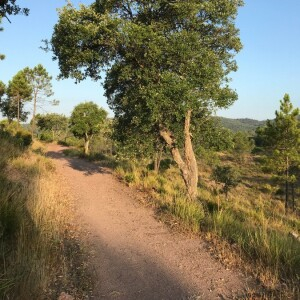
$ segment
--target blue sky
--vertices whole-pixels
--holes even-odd
[[[300,0],[246,0],[244,7],[240,9],[237,23],[244,48],[236,57],[239,68],[237,72],[232,74],[231,86],[237,91],[239,98],[234,105],[227,110],[218,111],[218,115],[234,118],[252,118],[261,120],[274,117],[274,112],[279,106],[279,101],[285,93],[289,93],[294,106],[300,107]],[[59,73],[57,62],[51,60],[51,53],[46,53],[40,49],[42,39],[51,38],[53,27],[57,20],[57,14],[56,9],[63,6],[67,1],[61,0],[42,1],[38,0],[19,0],[19,6],[31,8],[29,17],[19,16],[11,16],[11,24],[4,18],[2,24],[4,31],[0,33],[0,53],[6,54],[6,59],[0,62],[0,80],[6,83],[20,70],[26,66],[33,67],[39,63],[43,64],[53,77],[54,98],[60,100],[60,105],[56,107],[46,107],[46,111],[52,111],[69,115],[75,105],[86,100],[93,101],[108,110],[106,102],[100,82],[95,82],[88,80],[76,85],[73,80],[54,80]],[[90,4],[92,0],[77,1],[72,1],[75,5],[79,3]]]

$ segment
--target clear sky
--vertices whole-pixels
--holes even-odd
[[[294,106],[300,107],[300,0],[246,0],[244,7],[240,9],[237,23],[244,48],[236,57],[239,69],[236,73],[232,73],[232,79],[231,86],[237,91],[239,98],[233,106],[227,110],[218,111],[218,115],[233,118],[251,118],[260,120],[274,117],[275,110],[279,108],[279,101],[285,93],[289,93]],[[60,105],[56,107],[47,106],[46,111],[62,113],[69,115],[75,105],[85,100],[93,101],[108,110],[101,83],[88,80],[76,85],[72,79],[56,81],[56,77],[59,73],[57,62],[51,60],[51,53],[46,53],[38,48],[42,45],[41,39],[51,38],[53,27],[58,20],[56,9],[63,6],[67,1],[61,0],[42,1],[38,0],[18,0],[19,6],[31,8],[29,17],[19,16],[11,16],[11,25],[7,20],[3,19],[4,32],[0,32],[0,53],[6,54],[6,59],[0,62],[0,80],[6,83],[20,70],[26,66],[33,67],[39,63],[43,64],[53,78],[53,89],[55,93],[54,98],[60,100]],[[73,0],[74,4],[82,3],[89,4],[93,2],[92,0]]]

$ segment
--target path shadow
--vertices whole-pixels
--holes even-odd
[[[49,157],[56,160],[64,160],[68,162],[68,166],[76,170],[83,172],[85,176],[91,176],[91,175],[99,173],[104,174],[109,174],[113,173],[107,168],[102,166],[95,162],[90,162],[84,159],[80,158],[75,158],[66,156],[63,152],[64,149],[57,151],[49,151],[45,154]]]
[[[92,270],[91,270],[97,280],[94,283],[94,295],[95,299],[109,299],[128,300],[132,299],[153,300],[158,300],[162,299],[167,300],[177,300],[198,299],[202,291],[196,291],[193,287],[186,283],[180,282],[180,273],[173,274],[157,261],[137,248],[131,250],[131,256],[127,253],[123,253],[122,249],[117,249],[110,246],[98,236],[97,238],[93,238],[93,244],[92,246],[94,254]]]

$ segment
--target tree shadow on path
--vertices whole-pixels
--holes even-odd
[[[85,176],[90,176],[94,174],[100,173],[105,174],[111,174],[111,170],[107,168],[101,166],[95,162],[90,162],[84,159],[79,158],[75,158],[66,156],[63,152],[64,149],[57,151],[48,151],[46,155],[51,158],[57,160],[63,160],[67,161],[67,165],[75,170],[82,172],[83,172]]]

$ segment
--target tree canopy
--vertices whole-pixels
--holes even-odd
[[[32,120],[32,136],[35,130],[35,120],[37,109],[37,104],[39,103],[43,103],[45,99],[53,95],[52,86],[51,82],[52,78],[48,73],[46,69],[40,64],[39,64],[30,70],[29,66],[24,69],[25,75],[32,89],[32,99],[33,103]]]
[[[0,32],[4,31],[3,30],[3,27],[1,27],[2,18],[0,15]],[[0,53],[0,60],[4,60],[5,59],[5,55]]]
[[[228,74],[237,68],[234,58],[235,53],[241,49],[241,43],[234,22],[238,8],[243,1],[231,0],[205,1],[164,1],[119,1],[115,0],[105,1],[98,0],[89,6],[81,6],[78,11],[70,3],[59,12],[59,21],[55,26],[50,45],[54,55],[54,59],[58,59],[62,78],[72,77],[79,81],[89,76],[94,79],[100,79],[102,71],[106,71],[104,86],[109,105],[114,111],[117,122],[117,130],[130,130],[142,136],[156,137],[160,136],[168,146],[174,159],[180,168],[191,199],[196,196],[198,173],[191,140],[191,124],[195,123],[204,110],[210,111],[217,107],[228,107],[236,100],[237,94],[228,87]],[[181,156],[177,142],[181,139],[184,145],[184,157]]]
[[[66,131],[68,127],[68,118],[65,116],[61,114],[53,113],[47,113],[49,114],[42,115],[38,114],[36,115],[37,125],[41,131],[50,131],[52,134],[52,140],[54,140],[59,136],[61,132]]]
[[[14,0],[1,0],[0,3],[0,17],[3,17],[7,15],[14,15],[21,14],[28,15],[29,13],[29,9],[27,8],[22,8],[18,5],[15,3],[18,1]]]
[[[0,105],[0,109],[3,115],[7,117],[10,121],[17,118],[18,123],[21,121],[26,121],[28,113],[24,111],[24,102],[31,100],[32,89],[29,83],[23,70],[21,70],[9,81],[8,86],[4,89],[6,96],[5,98],[2,94]],[[2,82],[2,89],[3,91],[4,86]]]
[[[96,133],[99,133],[104,122],[107,116],[107,112],[102,108],[98,107],[98,105],[92,102],[86,102],[77,105],[73,110],[70,119],[70,126],[71,130],[75,137],[83,138],[85,142],[85,154],[89,154],[89,145],[90,141]]]

